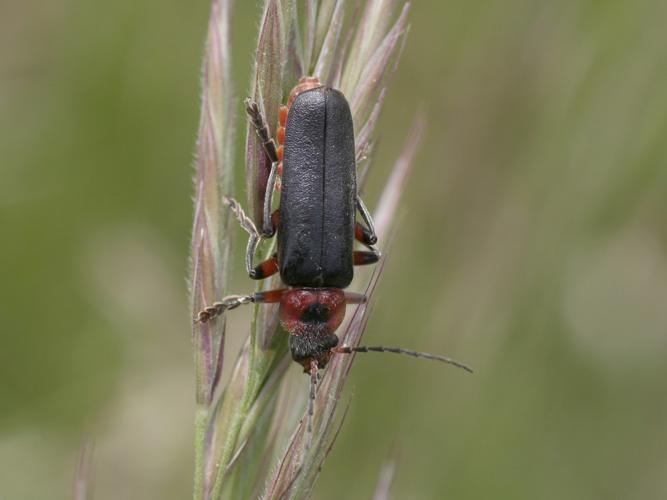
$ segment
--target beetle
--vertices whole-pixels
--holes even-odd
[[[335,332],[344,320],[346,305],[364,303],[365,295],[343,291],[353,280],[353,266],[376,263],[381,255],[374,246],[377,242],[373,221],[357,190],[354,132],[352,116],[348,102],[340,91],[323,85],[315,77],[305,77],[291,92],[286,106],[281,107],[276,135],[278,146],[270,136],[266,123],[256,103],[246,99],[246,110],[266,153],[272,164],[266,187],[261,235],[236,201],[227,198],[225,202],[250,236],[246,252],[246,269],[251,279],[264,279],[278,273],[287,287],[243,296],[236,295],[228,296],[201,311],[196,320],[203,323],[224,312],[248,303],[279,303],[279,321],[289,334],[289,346],[293,360],[302,365],[305,373],[310,373],[313,389],[318,370],[325,367],[333,355],[375,351],[396,353],[442,361],[470,371],[468,367],[447,357],[397,348],[357,346],[339,346],[339,339]],[[253,260],[260,239],[273,237],[277,232],[277,254],[255,266]],[[281,192],[279,208],[272,212],[273,194],[278,188]],[[365,246],[366,250],[353,250],[355,240]],[[356,221],[357,210],[365,224]]]

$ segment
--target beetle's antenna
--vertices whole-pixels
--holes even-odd
[[[278,498],[281,500],[288,497],[287,496],[303,471],[303,465],[312,443],[313,428],[312,423],[314,411],[314,404],[319,374],[317,360],[310,360],[310,385],[309,398],[307,412],[307,427],[306,440],[302,460],[299,466],[287,487],[280,495]]]
[[[310,360],[310,385],[309,398],[307,412],[307,430],[304,454],[302,460],[304,460],[312,444],[313,428],[312,424],[314,411],[314,404],[319,374],[318,364],[316,360]],[[278,498],[281,499],[286,498],[288,493],[290,492],[297,479],[301,474],[303,470],[303,461],[299,466],[288,486]]]
[[[318,364],[316,360],[310,360],[310,389],[308,406],[307,427],[307,438],[306,449],[309,449],[312,441],[313,427],[312,423],[314,411],[314,404],[318,379]]]
[[[346,346],[332,348],[333,353],[347,354],[361,352],[386,352],[406,355],[414,357],[443,362],[460,368],[472,374],[473,370],[469,367],[449,357],[411,350],[402,348],[379,346],[358,346],[354,347]]]

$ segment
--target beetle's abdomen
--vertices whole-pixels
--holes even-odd
[[[326,86],[300,93],[291,106],[288,115],[285,134],[278,242],[278,258],[282,281],[290,286],[343,288],[349,285],[353,276],[353,249],[355,214],[356,180],[354,134],[350,108],[342,93]]]

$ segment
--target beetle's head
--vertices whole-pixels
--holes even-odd
[[[283,295],[280,305],[280,318],[282,326],[290,333],[289,344],[293,360],[303,365],[305,373],[311,370],[311,361],[316,361],[319,369],[324,368],[332,355],[332,349],[338,345],[339,340],[335,332],[342,322],[345,314],[345,298],[343,290],[332,288],[296,288],[288,291]]]

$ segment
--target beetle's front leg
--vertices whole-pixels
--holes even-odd
[[[258,292],[252,295],[232,295],[225,297],[220,301],[215,303],[199,312],[195,321],[200,323],[204,323],[222,314],[228,310],[234,309],[242,305],[253,303],[276,303],[280,301],[286,289],[278,289],[262,292]]]
[[[353,292],[345,292],[345,298],[346,304],[363,304],[367,302],[367,297],[365,294]]]

